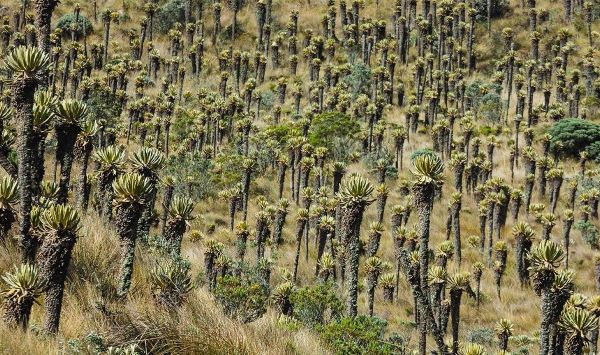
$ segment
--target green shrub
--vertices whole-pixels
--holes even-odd
[[[481,98],[480,114],[486,119],[493,122],[499,122],[501,118],[502,112],[502,101],[500,95],[495,92],[489,92]]]
[[[360,125],[356,120],[351,118],[349,115],[335,111],[325,112],[316,116],[313,118],[309,132],[309,142],[316,147],[326,147],[331,150],[335,139],[352,136],[360,130]]]
[[[585,150],[586,150],[589,156],[597,162],[600,162],[600,141],[596,141],[587,146]]]
[[[410,158],[413,163],[419,156],[426,155],[436,155],[436,154],[432,149],[428,148],[420,148],[418,149],[417,149],[412,153]]]
[[[505,0],[491,0],[492,2],[491,13],[491,17],[494,18],[506,15],[505,12],[509,11],[509,1]],[[487,0],[476,0],[473,2],[473,6],[476,12],[476,17],[477,21],[485,21],[487,18]]]
[[[356,153],[358,149],[358,143],[354,140],[348,137],[338,137],[333,140],[332,146],[329,153],[332,158],[331,161],[338,161],[347,163],[352,161],[354,153]]]
[[[379,318],[362,315],[354,318],[343,318],[338,321],[328,324],[319,328],[320,334],[323,341],[335,354],[390,354],[397,353],[400,349],[391,343],[385,342],[383,337],[387,322]]]
[[[313,287],[309,286],[300,289],[291,296],[290,300],[293,306],[293,316],[298,320],[304,324],[311,327],[329,322],[340,317],[343,311],[343,306],[342,302],[336,294],[330,284],[321,284]]]
[[[219,37],[223,40],[229,40],[231,39],[232,29],[232,24],[229,24],[224,27],[220,33]],[[238,19],[236,26],[236,30],[235,37],[236,39],[242,37],[246,32],[246,30],[244,24]]]
[[[72,24],[75,20],[75,14],[65,14],[57,20],[56,24],[56,28],[61,29],[63,35],[71,34],[71,28]],[[79,35],[84,33],[89,34],[93,32],[93,27],[91,23],[88,18],[81,14],[80,13],[77,23],[76,31]]]
[[[218,279],[215,291],[215,298],[223,309],[224,313],[233,318],[243,323],[249,323],[261,317],[266,311],[268,296],[263,287],[257,283],[244,278],[244,280],[234,276],[225,276]]]
[[[494,83],[486,83],[480,80],[474,80],[465,88],[465,96],[470,99],[472,108],[473,111],[487,119],[493,122],[496,122],[500,120],[503,108],[502,100],[500,95],[502,90],[502,87]]]
[[[354,99],[359,96],[364,94],[368,95],[370,91],[372,81],[371,80],[371,71],[370,67],[361,62],[357,62],[350,67],[350,73],[343,78],[343,82],[348,86],[352,94]]]
[[[554,124],[547,132],[552,136],[551,143],[551,148],[555,149],[557,142],[561,142],[563,147],[562,152],[569,156],[576,157],[579,153],[583,151],[594,142],[600,141],[600,125],[599,125],[587,120],[576,118],[570,118],[566,119],[563,119]]]
[[[274,105],[276,98],[275,94],[274,92],[270,90],[266,90],[261,93],[261,108],[264,109],[270,110]],[[236,37],[239,33],[241,32],[237,32]],[[232,36],[230,36],[226,38],[230,38]]]
[[[588,245],[594,249],[598,249],[599,236],[599,232],[597,228],[593,224],[588,221],[580,221],[576,222],[574,226],[576,230],[580,231],[583,239]]]
[[[293,137],[294,130],[294,126],[292,122],[283,122],[276,125],[271,125],[265,128],[261,133],[264,133],[267,138],[272,139],[276,141],[280,144],[283,145],[288,142],[289,138]]]
[[[474,343],[486,346],[490,346],[494,344],[496,340],[496,336],[494,330],[489,328],[476,328],[478,329],[473,329],[468,332],[466,338],[469,343]]]
[[[167,33],[171,29],[172,29],[175,23],[183,23],[185,19],[184,8],[184,0],[170,0],[160,7],[156,13],[154,21],[155,25],[155,29],[161,33]]]
[[[199,199],[216,196],[217,192],[224,186],[221,179],[221,175],[212,173],[215,164],[210,160],[205,159],[199,154],[175,154],[170,156],[165,171],[165,175],[178,177],[175,186],[175,193],[189,196],[195,199]]]
[[[386,177],[397,178],[398,174],[398,170],[395,164],[395,159],[392,153],[387,149],[385,148],[378,154],[374,151],[367,154],[364,158],[365,164],[369,170],[376,174],[378,167],[378,163],[383,160],[386,164],[386,171],[385,173]]]

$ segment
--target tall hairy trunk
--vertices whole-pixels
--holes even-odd
[[[119,280],[118,295],[122,297],[126,296],[130,288],[133,269],[136,242],[138,235],[138,225],[142,212],[143,206],[136,203],[118,205],[115,212],[115,220],[117,232],[120,238],[121,258],[120,278]]]
[[[568,218],[564,220],[562,236],[563,243],[563,247],[565,251],[565,257],[564,262],[565,268],[569,269],[569,255],[570,237],[570,233],[572,226],[573,222],[573,218]]]
[[[51,43],[50,45],[51,23],[51,18],[54,10],[58,3],[58,0],[35,0],[34,4],[35,12],[34,22],[37,34],[38,47],[50,56]]]
[[[54,334],[58,332],[63,296],[65,282],[73,248],[76,241],[76,234],[71,231],[58,231],[51,234],[46,235],[40,248],[39,259],[40,272],[47,285],[44,304],[45,314],[43,325],[44,330],[50,334]]]
[[[406,249],[401,249],[398,256],[399,263],[402,267],[407,275],[407,279],[412,288],[413,293],[416,303],[421,310],[419,314],[420,323],[428,323],[431,327],[431,332],[438,348],[439,353],[443,355],[448,354],[448,350],[444,340],[443,332],[445,328],[444,322],[437,323],[428,296],[423,291],[420,285],[421,279],[419,265],[411,263],[408,253]],[[426,355],[426,341],[427,329],[424,334],[420,328],[419,330],[420,335],[419,340],[419,354]]]
[[[417,211],[419,218],[417,226],[417,235],[419,239],[419,248],[420,288],[425,298],[429,299],[428,279],[427,281],[429,262],[429,244],[430,222],[431,213],[433,202],[434,191],[435,187],[433,183],[415,184],[412,189],[414,206]],[[419,332],[420,336],[419,347],[420,354],[425,354],[425,349],[427,329],[427,323],[424,318],[419,323]]]
[[[377,285],[380,272],[379,270],[375,270],[371,272],[370,271],[367,277],[367,284],[368,302],[369,316],[373,317],[374,309],[374,304],[375,290]]]
[[[32,140],[37,142],[37,144],[34,144],[34,148],[32,154],[32,170],[31,174],[33,193],[34,198],[39,194],[39,187],[44,178],[45,170],[45,156],[46,144],[47,132],[43,132],[37,131],[34,127],[33,136]],[[16,174],[16,168],[15,171]]]
[[[461,264],[461,242],[460,219],[460,211],[461,207],[459,202],[458,204],[453,205],[452,210],[452,226],[454,238],[454,249],[455,263],[459,268]]]
[[[174,191],[174,185],[172,184],[167,184],[165,187],[163,195],[162,207],[162,211],[161,222],[162,226],[161,230],[164,235],[165,232],[166,224],[167,222],[168,210],[172,200]],[[232,225],[231,230],[233,230],[233,226]]]
[[[451,317],[452,337],[452,354],[458,354],[459,340],[459,335],[460,313],[460,306],[462,294],[462,289],[450,290],[450,313]]]
[[[33,111],[34,95],[37,84],[35,80],[31,79],[15,80],[12,85],[12,104],[15,114],[17,136],[18,176],[20,200],[19,209],[19,240],[22,251],[22,258],[24,262],[29,263],[33,262],[35,258],[36,243],[34,238],[30,234],[30,214],[32,206],[32,158],[33,143],[32,139],[33,125]]]
[[[517,271],[521,287],[529,285],[529,260],[527,259],[527,255],[531,249],[532,243],[531,239],[526,238],[519,234],[516,238],[515,254]]]
[[[341,213],[342,239],[346,241],[347,258],[346,261],[348,273],[348,280],[347,310],[348,316],[353,317],[357,315],[358,284],[359,264],[359,244],[360,224],[361,226],[365,206],[360,203],[343,206]]]
[[[283,232],[283,228],[285,224],[287,215],[287,210],[285,209],[279,209],[277,212],[274,220],[273,233],[272,239],[274,244],[277,245],[281,244],[283,241],[282,236]]]
[[[302,237],[304,233],[304,229],[306,225],[307,221],[307,220],[303,218],[298,220],[296,228],[296,249],[294,265],[293,278],[294,283],[295,283],[297,279],[299,259],[300,255]]]
[[[317,245],[317,252],[315,270],[315,277],[318,277],[321,272],[321,259],[326,247],[327,237],[330,231],[326,228],[317,227],[316,233],[317,241],[316,239]]]
[[[34,300],[26,297],[22,301],[14,298],[7,298],[4,300],[3,307],[5,311],[3,316],[3,320],[8,327],[12,328],[16,328],[20,327],[22,330],[26,330],[28,326],[29,319]]]
[[[100,214],[103,217],[105,221],[112,221],[113,194],[112,184],[117,176],[110,171],[105,172],[101,172],[98,177],[98,187]]]
[[[56,135],[58,143],[56,154],[56,159],[60,166],[60,171],[59,192],[57,198],[57,202],[60,204],[65,204],[67,200],[71,173],[74,156],[73,152],[77,136],[80,130],[79,126],[75,124],[61,124],[56,127]]]
[[[141,175],[149,179],[151,183],[151,188],[145,201],[144,206],[142,210],[141,215],[137,224],[138,237],[142,238],[142,240],[146,240],[149,236],[150,228],[154,213],[154,208],[156,200],[157,194],[157,188],[158,178],[153,174],[142,174]]]
[[[88,165],[92,150],[92,145],[87,143],[80,153],[80,166],[77,184],[78,186],[78,204],[79,208],[83,211],[87,210],[89,198],[90,186],[87,176]]]
[[[171,220],[167,222],[165,230],[163,234],[166,241],[170,249],[171,254],[175,257],[179,257],[181,253],[181,247],[183,236],[185,232],[186,228],[186,221],[182,219],[177,218]]]

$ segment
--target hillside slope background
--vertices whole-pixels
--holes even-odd
[[[131,286],[126,296],[118,295],[122,241],[115,221],[107,221],[99,188],[101,164],[92,157],[85,165],[91,185],[89,207],[78,206],[82,156],[75,154],[68,203],[76,207],[81,220],[67,274],[59,332],[50,336],[44,329],[44,294],[34,306],[26,331],[0,324],[0,354],[75,353],[240,354],[405,353],[440,350],[433,333],[418,347],[423,324],[409,269],[419,265],[419,231],[426,216],[419,215],[413,184],[429,179],[416,164],[433,155],[444,165],[437,177],[429,231],[429,287],[436,323],[446,317],[447,328],[443,336],[450,352],[469,354],[496,353],[504,346],[512,354],[543,353],[543,296],[556,289],[567,293],[551,326],[551,339],[567,337],[566,353],[595,352],[599,312],[600,262],[598,222],[600,141],[600,63],[598,59],[600,3],[575,1],[365,1],[191,0],[188,14],[185,1],[63,1],[52,13],[50,88],[58,99],[77,98],[88,105],[88,118],[100,127],[89,141],[95,152],[113,145],[124,150],[123,171],[132,170],[131,158],[142,146],[156,148],[166,160],[156,171],[157,193],[150,233],[137,241]],[[517,264],[527,259],[517,238],[528,226],[534,250],[545,236],[568,256],[543,265],[566,284],[539,289],[535,260],[524,286]],[[3,59],[19,44],[32,45],[34,1],[26,1],[23,27],[20,2],[9,0],[0,5]],[[177,219],[180,211],[167,208],[171,195],[190,198],[194,209],[186,214],[180,254],[171,256],[163,226]],[[356,175],[368,180],[372,190],[358,229],[345,227],[344,207],[357,198],[347,184]],[[359,237],[357,315],[348,314],[351,265],[346,267],[343,281],[340,269],[355,243],[338,238],[345,233]],[[17,221],[3,231],[0,271],[9,272],[22,262]],[[46,140],[44,196],[61,177],[54,160],[60,143],[52,127]],[[585,346],[578,351],[569,328],[557,320],[563,312],[582,310],[590,320],[585,329]],[[8,108],[14,102],[10,70],[3,68],[2,100]],[[2,137],[2,149],[12,155],[18,144]],[[244,262],[240,262],[240,235],[247,234]],[[261,9],[270,9],[265,19],[270,35],[260,25]],[[298,226],[304,217],[308,228],[297,243]],[[461,165],[462,194],[457,194],[457,164]],[[360,9],[357,28],[349,22],[355,7]],[[3,123],[4,130],[14,132],[15,118]],[[257,55],[260,33],[269,37]],[[233,10],[237,5],[235,35],[232,41]],[[374,287],[372,319],[369,315],[370,291]],[[332,193],[342,174],[340,196]],[[71,27],[79,7],[80,27]],[[17,212],[15,201],[0,206]],[[427,6],[433,26],[422,17]],[[285,210],[285,224],[276,218]],[[274,240],[279,225],[282,240]]]

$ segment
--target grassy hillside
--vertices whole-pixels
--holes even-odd
[[[563,315],[580,308],[591,321],[584,333],[590,337],[598,327],[599,300],[598,180],[600,99],[598,44],[600,4],[573,2],[573,15],[567,19],[563,2],[492,1],[494,15],[488,32],[486,2],[438,1],[432,26],[422,18],[424,2],[417,1],[414,15],[409,1],[360,1],[359,29],[341,24],[340,1],[272,1],[269,48],[258,51],[259,10],[266,2],[240,1],[235,38],[231,40],[232,0],[221,2],[220,33],[216,34],[214,2],[203,1],[203,17],[199,19],[198,1],[193,0],[189,30],[177,23],[184,20],[184,0],[157,1],[152,23],[142,1],[75,1],[63,0],[52,13],[52,29],[79,6],[94,30],[87,34],[75,31],[75,45],[69,30],[52,34],[48,86],[58,100],[72,98],[88,104],[88,119],[101,127],[88,139],[95,152],[114,144],[125,152],[121,173],[137,170],[131,159],[142,146],[156,148],[166,161],[157,170],[157,197],[149,235],[137,238],[131,288],[119,296],[122,252],[118,217],[110,221],[102,215],[101,166],[92,159],[82,165],[82,154],[75,154],[68,199],[82,220],[68,268],[58,334],[46,334],[43,291],[34,307],[26,330],[0,323],[0,352],[8,354],[79,353],[236,354],[423,353],[418,341],[425,308],[416,305],[415,288],[401,255],[418,259],[410,265],[419,269],[419,228],[425,217],[418,214],[414,183],[422,183],[417,155],[427,149],[444,165],[432,208],[429,231],[430,271],[440,258],[440,245],[457,247],[455,232],[447,232],[451,205],[457,201],[455,155],[467,151],[459,221],[461,264],[450,254],[444,269],[442,307],[459,307],[450,302],[457,274],[469,280],[460,303],[458,340],[461,354],[496,353],[499,349],[497,326],[501,318],[513,323],[507,351],[520,354],[541,352],[542,299],[530,285],[520,286],[515,226],[525,222],[534,230],[533,246],[539,245],[546,228],[551,225],[550,239],[564,250],[564,230],[571,208],[574,215],[568,252],[570,275],[562,259],[544,270],[566,278]],[[374,295],[374,319],[348,316],[349,263],[343,282],[340,273],[343,256],[352,252],[352,238],[360,237],[357,315],[369,315],[369,276],[367,247],[378,212],[381,184],[388,191],[377,257],[383,262]],[[307,205],[306,191],[300,191],[297,204],[290,186],[291,163],[286,166],[283,195],[290,203],[280,245],[271,240],[280,202],[278,190],[281,161],[300,155],[310,159],[296,162],[297,175],[309,164],[309,229],[297,245],[297,217]],[[190,197],[195,206],[186,224],[180,253],[171,261],[161,219],[169,178],[176,196]],[[345,165],[342,187],[356,174],[367,179],[373,188],[358,231],[342,227],[347,218],[348,194],[333,195],[336,162]],[[0,16],[4,16],[2,56],[6,59],[17,44],[32,45],[28,35],[36,32],[33,3],[26,6],[27,25],[16,29],[20,3],[10,0],[0,6]],[[2,236],[0,271],[9,272],[23,261],[18,239],[21,217],[17,201],[2,202],[1,211],[10,210],[18,218]],[[333,218],[332,232],[326,236],[325,251],[332,254],[335,279],[317,275],[319,222],[324,215]],[[52,121],[45,143],[45,181],[61,181],[55,158],[61,140]],[[249,233],[244,262],[238,259],[240,227],[230,230],[231,192],[236,191],[235,226],[242,222],[244,191],[248,200],[246,228]],[[527,154],[537,163],[528,214],[524,202],[514,219],[511,192],[528,190]],[[2,124],[18,141],[1,142],[3,159],[19,159],[19,116],[13,112]],[[2,68],[2,103],[15,108],[14,71]],[[297,73],[290,73],[290,15],[297,13]],[[80,171],[85,164],[91,184],[89,208],[79,206]],[[406,32],[407,59],[402,61],[395,11],[412,27]],[[546,136],[550,128],[573,117],[585,120],[584,130],[554,129],[555,136]],[[537,11],[538,59],[532,58],[530,17],[532,4]],[[57,196],[34,189],[34,204],[44,211],[54,204]],[[412,210],[403,230],[391,228],[398,205]],[[162,285],[156,278],[170,262],[183,264],[184,274],[170,275]],[[237,83],[236,56],[248,55],[248,80]],[[323,20],[335,10],[335,39],[324,39]],[[391,301],[384,296],[383,280],[396,275],[400,276]],[[204,48],[200,74],[193,74],[193,54],[202,39]],[[262,217],[268,231],[263,261],[257,260]],[[504,225],[492,222],[494,205],[508,210]],[[398,133],[408,134],[401,147],[403,163],[400,169],[395,160]],[[506,243],[507,259],[504,270],[499,264],[497,237]],[[561,179],[556,209],[551,211],[552,189],[560,172]],[[479,297],[470,294],[476,289],[476,264],[483,263]],[[426,353],[439,350],[433,333],[427,333]],[[471,16],[474,24],[472,59],[467,48]],[[102,62],[102,45],[109,21],[107,62]],[[136,59],[141,27],[146,29],[142,54]],[[33,224],[41,246],[49,231]],[[571,181],[578,181],[575,206],[570,204]],[[282,316],[281,301],[290,298],[292,312]],[[162,297],[182,298],[177,306],[161,304]],[[452,350],[451,318],[443,337]],[[255,60],[264,62],[264,80],[260,80]],[[248,161],[253,161],[247,190],[244,186]],[[298,280],[291,280],[299,247]],[[534,261],[530,277],[535,286],[539,272]],[[488,216],[485,235],[481,236],[481,215]],[[183,277],[190,288],[180,289],[175,277]],[[461,23],[440,31],[440,21]],[[475,180],[471,189],[467,172],[477,170]],[[363,52],[371,46],[370,61],[363,63]],[[318,303],[341,312],[321,312]],[[77,153],[85,134],[78,130]],[[171,211],[166,220],[174,223],[178,213]],[[120,203],[108,198],[115,214]],[[320,43],[324,57],[314,59]],[[541,294],[558,291],[550,284]],[[347,12],[352,15],[353,1],[347,1]],[[513,156],[518,136],[518,162]],[[373,29],[379,20],[386,31]],[[496,281],[501,268],[500,296]],[[239,319],[253,312],[249,323]],[[544,91],[551,93],[546,109]],[[296,94],[302,93],[296,114]],[[551,329],[560,329],[557,316]],[[572,335],[571,327],[557,332]],[[586,351],[597,348],[586,341]],[[211,286],[212,264],[216,284]],[[492,226],[499,234],[487,235]],[[113,11],[107,23],[105,10]],[[436,303],[432,290],[428,302]],[[399,102],[398,90],[406,92]]]

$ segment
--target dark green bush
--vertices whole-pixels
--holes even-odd
[[[358,62],[350,67],[350,73],[343,78],[343,82],[349,87],[354,99],[355,98],[364,94],[369,94],[371,86],[371,71],[370,67],[361,62]]]
[[[501,98],[499,94],[495,92],[489,92],[481,98],[481,103],[479,111],[484,118],[490,121],[495,122],[499,122],[501,118],[503,107]]]
[[[588,221],[581,220],[575,223],[574,228],[579,231],[580,231],[583,239],[588,245],[594,249],[598,249],[599,236],[599,232],[597,228],[593,224]]]
[[[224,313],[233,318],[243,323],[249,323],[261,317],[266,311],[268,296],[263,287],[259,284],[246,279],[241,279],[234,276],[227,276],[218,278],[215,294],[215,298],[223,309]]]
[[[432,149],[428,148],[420,148],[418,149],[417,149],[412,153],[410,158],[413,163],[419,156],[426,155],[436,155],[436,154]]]
[[[378,165],[381,161],[386,163],[386,177],[395,178],[398,176],[398,170],[395,164],[395,158],[393,154],[389,150],[384,148],[378,155],[377,152],[371,152],[366,155],[363,160],[368,169],[374,173],[378,170]]]
[[[293,315],[297,320],[306,325],[311,327],[329,322],[340,317],[343,311],[343,303],[335,293],[331,285],[327,284],[322,284],[313,287],[309,286],[300,289],[291,296],[290,300],[293,305]]]
[[[391,354],[398,353],[399,347],[383,340],[384,332],[387,325],[386,321],[376,317],[370,317],[362,315],[354,318],[343,318],[338,321],[330,323],[319,328],[320,334],[323,341],[335,354]]]
[[[576,157],[581,152],[587,149],[588,146],[595,142],[600,141],[600,125],[599,125],[587,120],[576,118],[570,118],[566,119],[563,119],[554,124],[547,132],[552,136],[551,143],[551,148],[555,149],[557,142],[561,142],[563,147],[562,153],[569,156]]]
[[[325,112],[314,117],[312,121],[309,133],[309,142],[316,147],[326,147],[331,150],[333,147],[334,139],[352,136],[360,130],[360,125],[356,120],[351,118],[349,115],[335,111]]]
[[[486,346],[490,346],[496,343],[496,335],[494,330],[489,328],[477,328],[470,330],[467,334],[467,341],[470,343],[474,343]]]
[[[70,34],[72,24],[75,20],[75,14],[65,14],[57,20],[56,27],[60,29],[64,35]],[[93,27],[91,23],[88,18],[81,14],[80,14],[77,22],[77,26],[76,31],[79,35],[84,33],[89,34],[93,32]]]
[[[155,28],[158,32],[163,33],[167,33],[171,29],[172,29],[175,23],[183,23],[185,19],[184,8],[184,0],[170,0],[160,7],[156,13],[154,21]]]
[[[184,195],[188,195],[192,198],[197,199],[201,199],[207,197],[215,196],[223,184],[221,180],[222,176],[218,174],[212,174],[214,164],[211,160],[205,159],[199,154],[175,154],[170,156],[165,171],[165,175],[173,176],[177,177],[175,188],[176,193]]]
[[[480,80],[475,80],[465,87],[465,96],[470,99],[472,110],[481,116],[491,121],[496,122],[500,119],[503,107],[501,97],[500,95],[502,90],[501,86],[494,83],[486,83]]]
[[[585,150],[586,150],[590,157],[596,161],[596,162],[600,162],[600,141],[596,141],[587,146]]]
[[[509,9],[509,1],[505,0],[492,0],[491,17],[494,18],[505,15],[505,14]],[[487,0],[475,0],[473,3],[476,13],[476,17],[477,21],[485,21],[487,18]]]
[[[273,139],[282,145],[288,142],[289,138],[293,135],[294,125],[290,122],[285,122],[275,125],[271,125],[265,128],[265,130],[263,131],[267,138]]]

